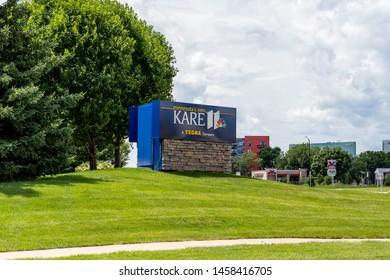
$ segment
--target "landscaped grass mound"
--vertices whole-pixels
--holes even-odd
[[[333,188],[310,188],[306,186],[297,186],[213,173],[166,173],[137,169],[112,169],[107,170],[59,175],[28,182],[5,183],[0,185],[0,251],[6,251],[65,247],[162,241],[217,239],[293,237],[342,238],[390,238],[390,195],[376,193],[375,188],[371,189],[345,188],[341,190]]]

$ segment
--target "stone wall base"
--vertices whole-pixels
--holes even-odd
[[[231,143],[211,142],[192,141],[184,140],[178,140],[164,139],[162,143],[162,170],[169,171],[209,171],[231,173]]]

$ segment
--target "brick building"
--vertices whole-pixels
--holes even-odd
[[[250,151],[256,154],[264,147],[270,146],[270,137],[268,136],[245,136],[244,139],[244,152],[248,152]]]

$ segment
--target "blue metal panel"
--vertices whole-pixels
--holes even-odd
[[[161,170],[162,168],[162,151],[160,135],[160,101],[153,101],[152,104],[153,108],[152,115],[152,127],[153,149],[153,170]]]
[[[161,139],[157,138],[153,138],[153,170],[162,170],[162,150]]]
[[[160,103],[161,101],[157,100],[159,101],[153,101],[152,104],[153,108],[152,117],[152,137],[155,138],[160,138]]]
[[[137,166],[139,167],[150,168],[154,170],[162,170],[162,154],[161,150],[160,129],[160,101],[155,101],[148,104],[142,105],[138,107],[137,135],[138,149],[138,161]]]
[[[138,107],[138,142],[137,146],[138,150],[138,156],[137,161],[138,159],[137,167],[146,167],[151,168],[153,167],[152,142],[152,103],[148,104],[142,105]]]
[[[137,142],[138,136],[138,107],[129,107],[129,127],[128,131],[129,137],[129,142]]]

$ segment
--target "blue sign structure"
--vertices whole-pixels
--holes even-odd
[[[161,169],[161,141],[164,139],[173,139],[197,141],[205,141],[234,143],[236,140],[236,108],[205,105],[164,101],[154,101],[151,103],[135,107],[130,107],[129,112],[129,142],[138,142],[138,167],[149,167],[153,169]]]

